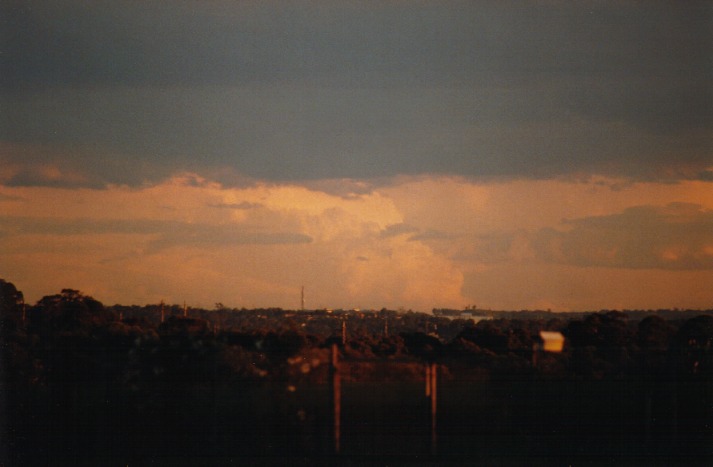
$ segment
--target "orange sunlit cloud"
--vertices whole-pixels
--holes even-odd
[[[187,302],[208,307],[218,301],[234,307],[299,307],[299,287],[306,286],[309,307],[411,308],[458,307],[473,303],[490,308],[527,308],[578,309],[657,307],[707,307],[713,300],[713,293],[700,285],[713,279],[710,233],[713,205],[706,183],[693,181],[674,184],[630,183],[607,179],[571,180],[506,180],[483,182],[444,176],[397,177],[360,192],[339,194],[293,183],[260,183],[233,189],[189,173],[137,189],[112,185],[103,190],[5,186],[0,189],[3,234],[1,276],[16,283],[31,301],[66,287],[77,288],[107,303]]]
[[[243,189],[227,189],[193,176],[180,176],[161,184],[138,189],[111,187],[105,190],[38,188],[4,188],[6,239],[3,245],[7,277],[22,284],[30,298],[64,287],[77,287],[108,301],[190,300],[205,306],[217,300],[237,306],[295,306],[294,298],[301,283],[309,286],[313,306],[422,306],[426,303],[459,304],[459,276],[444,258],[437,258],[428,247],[396,238],[380,239],[380,231],[403,220],[389,199],[377,193],[347,199],[291,185],[259,185]]]

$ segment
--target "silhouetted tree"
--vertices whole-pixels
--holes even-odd
[[[437,338],[420,332],[416,332],[414,333],[402,333],[401,336],[409,354],[424,360],[433,361],[437,359],[441,356],[443,346]]]
[[[671,340],[675,334],[675,329],[661,317],[657,316],[649,316],[640,321],[638,325],[636,339],[637,345],[642,349],[649,351],[663,352],[668,350]]]
[[[24,299],[22,292],[16,289],[15,285],[0,278],[0,339],[2,339],[2,334],[14,333],[21,325],[23,315]]]
[[[687,320],[680,329],[677,338],[678,347],[683,354],[684,364],[684,371],[699,378],[706,378],[713,379],[713,316],[703,315]]]
[[[21,311],[21,309],[24,303],[24,298],[22,292],[18,291],[13,283],[5,281],[4,279],[0,279],[0,316],[4,316],[8,313],[17,312]]]
[[[31,310],[29,317],[32,330],[42,335],[66,332],[78,332],[81,328],[85,330],[95,324],[103,324],[109,317],[104,311],[103,304],[92,297],[84,295],[76,289],[63,289],[60,294],[42,297]]]

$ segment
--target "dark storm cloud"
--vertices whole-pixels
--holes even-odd
[[[339,80],[336,85],[369,82],[389,83],[390,74],[399,75],[394,83],[400,85],[409,77],[419,83],[452,79],[473,82],[478,80],[477,72],[561,72],[574,73],[611,72],[619,75],[648,73],[658,76],[704,67],[711,72],[711,5],[689,1],[685,7],[666,2],[637,3],[617,2],[552,3],[545,5],[528,2],[431,2],[417,3],[322,2],[130,1],[100,1],[21,2],[3,1],[5,36],[3,82],[9,85],[130,84],[230,83],[254,80]]]
[[[149,252],[153,253],[167,248],[178,247],[188,247],[215,248],[242,245],[271,245],[312,243],[312,238],[307,235],[295,232],[251,232],[236,226],[232,227],[224,226],[205,226],[183,225],[181,229],[164,232],[161,237],[149,243]]]
[[[23,199],[24,198],[18,196],[8,195],[1,193],[0,194],[0,202],[9,202],[22,201]]]
[[[713,165],[713,27],[713,4],[706,2],[546,2],[386,2],[252,2],[144,1],[85,2],[67,0],[53,3],[3,1],[0,52],[0,140],[60,147],[68,155],[61,163],[82,168],[91,181],[137,183],[182,170],[213,173],[224,167],[249,177],[276,179],[367,178],[405,173],[456,173],[468,175],[549,176],[578,171],[605,171],[641,178],[706,178],[704,170]],[[14,183],[45,184],[50,182],[27,172]],[[20,150],[1,155],[4,162],[24,163]]]
[[[226,203],[210,204],[207,206],[214,208],[226,209],[243,210],[249,210],[259,208],[263,206],[262,204],[244,201],[240,203]]]
[[[413,226],[402,223],[398,224],[392,224],[381,230],[380,235],[381,238],[387,238],[394,237],[402,235],[417,233],[419,229]]]
[[[630,208],[619,214],[578,219],[566,221],[572,230],[564,231],[546,229],[539,232],[534,238],[532,244],[539,257],[543,260],[583,266],[596,266],[640,269],[644,268],[682,270],[713,269],[713,212],[695,204],[673,203],[665,207],[651,206],[641,206]]]
[[[57,235],[61,236],[68,235],[99,234],[153,234],[176,227],[177,223],[153,220],[122,220],[60,219],[8,216],[2,216],[2,230],[8,234],[17,235],[38,234]]]
[[[149,244],[149,250],[153,253],[170,247],[197,247],[208,248],[241,245],[266,245],[308,243],[312,241],[309,236],[295,232],[269,231],[234,225],[217,225],[188,223],[175,221],[110,219],[104,220],[82,219],[60,219],[1,216],[0,221],[0,236],[7,237],[19,235],[54,235],[58,236],[115,234],[152,235],[156,237]]]
[[[665,206],[634,206],[616,214],[563,220],[563,228],[544,228],[530,233],[524,230],[508,231],[496,231],[472,236],[464,246],[451,255],[454,260],[481,262],[485,264],[495,264],[512,261],[525,264],[535,261],[584,267],[600,267],[630,269],[689,270],[713,270],[713,211],[692,203],[672,203]]]
[[[435,241],[452,240],[457,237],[457,235],[439,230],[434,230],[430,229],[425,231],[417,233],[409,237],[409,241]]]

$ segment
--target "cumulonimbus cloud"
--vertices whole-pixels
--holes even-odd
[[[71,190],[47,187],[4,187],[1,202],[7,208],[0,225],[5,274],[15,267],[15,274],[32,276],[37,288],[75,279],[80,289],[105,294],[113,300],[142,301],[183,293],[210,304],[209,292],[220,294],[220,300],[257,306],[284,306],[290,304],[291,294],[301,284],[309,287],[313,305],[377,307],[385,306],[427,309],[440,303],[459,304],[462,277],[449,260],[426,245],[407,238],[415,230],[401,226],[402,217],[389,198],[377,192],[345,197],[290,184],[259,184],[243,188],[227,188],[187,173],[165,182],[140,188],[116,187]],[[112,275],[121,276],[121,280],[111,280]]]
[[[164,299],[212,305],[216,300],[235,306],[300,306],[296,291],[305,285],[311,307],[409,308],[460,307],[467,303],[515,307],[544,306],[559,309],[586,309],[592,302],[606,306],[599,297],[605,289],[613,303],[642,303],[649,294],[632,291],[644,276],[657,285],[657,300],[676,298],[674,306],[705,303],[711,293],[691,283],[713,274],[713,249],[709,233],[713,228],[713,209],[707,182],[692,181],[673,184],[639,183],[597,179],[473,181],[462,177],[426,176],[383,179],[366,190],[337,190],[293,183],[255,182],[242,187],[229,187],[193,174],[181,174],[161,182],[139,187],[113,185],[100,189],[76,188],[0,186],[0,237],[0,276],[16,282],[30,299],[68,287],[78,288],[107,301],[143,303]],[[345,181],[344,187],[364,187],[357,181]]]

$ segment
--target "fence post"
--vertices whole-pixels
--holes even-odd
[[[330,369],[331,377],[331,387],[333,411],[333,446],[334,454],[339,454],[340,450],[340,430],[341,408],[341,384],[339,370],[338,346],[332,343]]]
[[[431,389],[431,367],[428,363],[424,365],[425,371],[425,395],[430,401]]]
[[[438,365],[433,362],[430,366],[430,407],[431,441],[431,454],[435,455],[437,451],[437,380],[438,370],[437,372]]]

